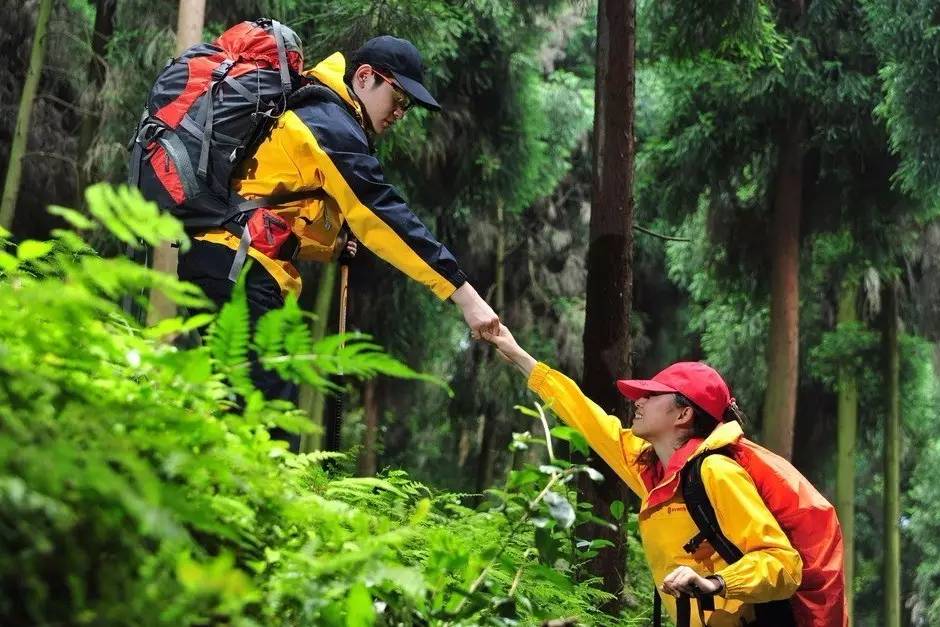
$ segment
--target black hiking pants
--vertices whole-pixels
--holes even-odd
[[[234,286],[228,277],[235,255],[234,251],[221,244],[193,240],[191,250],[179,256],[178,275],[181,280],[193,283],[200,287],[209,299],[220,308],[230,299]],[[284,302],[279,285],[260,264],[253,262],[246,278],[246,292],[251,332],[253,333],[258,320],[267,312],[283,307]],[[253,383],[267,399],[282,399],[297,403],[299,395],[298,385],[280,378],[276,372],[262,368],[254,351],[250,351],[250,376]],[[300,436],[275,427],[270,433],[273,438],[287,441],[292,452],[300,452]]]

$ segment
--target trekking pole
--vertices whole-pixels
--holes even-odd
[[[345,382],[342,370],[335,376],[334,381],[339,388],[331,397],[331,406],[325,433],[325,448],[329,451],[339,451],[341,443],[341,430],[343,418],[345,395]],[[340,268],[340,293],[338,331],[340,335],[346,333],[346,324],[349,276],[349,265],[350,259],[345,252],[339,258]],[[341,344],[341,348],[345,346],[345,340]]]

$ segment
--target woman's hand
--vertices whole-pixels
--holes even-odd
[[[521,348],[505,325],[500,324],[499,329],[499,334],[493,334],[487,331],[482,332],[482,338],[492,344],[496,347],[501,357],[506,361],[513,364],[527,377],[530,375],[537,362],[525,350]]]
[[[661,589],[665,593],[678,597],[682,595],[691,596],[718,594],[723,588],[722,581],[718,578],[707,578],[701,576],[688,566],[679,566],[671,572],[664,578]]]

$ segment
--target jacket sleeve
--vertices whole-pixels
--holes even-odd
[[[793,595],[802,581],[802,560],[764,503],[747,471],[731,458],[721,455],[712,455],[703,461],[701,475],[706,492],[713,507],[722,533],[743,552],[743,558],[717,572],[725,581],[727,598],[750,603],[757,603],[785,599]]]
[[[643,440],[633,435],[630,429],[623,429],[619,419],[606,413],[582,392],[574,381],[543,363],[538,363],[530,374],[528,385],[564,422],[584,435],[589,445],[627,484],[631,490],[642,497],[646,493],[636,467],[632,462],[646,444]]]
[[[296,115],[303,121],[315,141],[310,143],[314,163],[322,170],[324,191],[335,199],[351,230],[366,247],[413,279],[424,284],[443,300],[448,297],[467,280],[455,258],[430,232],[409,208],[397,190],[385,180],[381,163],[371,153],[365,131],[339,104],[325,102],[295,110]]]

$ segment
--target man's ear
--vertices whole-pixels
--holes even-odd
[[[373,75],[374,72],[372,66],[368,64],[360,65],[354,73],[353,78],[354,86],[357,86],[364,89],[368,83],[369,78]]]

